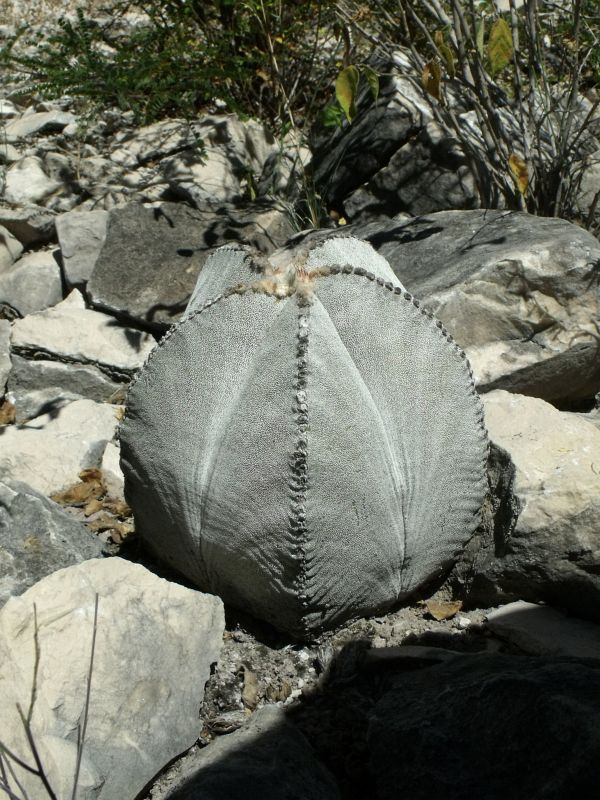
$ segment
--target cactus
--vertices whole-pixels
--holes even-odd
[[[363,241],[340,237],[328,239],[289,265],[277,268],[243,248],[221,248],[206,262],[185,315],[155,349],[131,386],[120,435],[127,500],[134,511],[137,528],[156,554],[198,586],[302,639],[347,619],[383,610],[406,596],[447,567],[474,531],[485,492],[486,437],[482,409],[465,355],[442,326],[402,286],[385,260]]]

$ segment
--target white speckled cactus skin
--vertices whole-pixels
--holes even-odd
[[[202,588],[300,638],[307,638],[346,619],[384,609],[409,594],[449,565],[473,532],[484,496],[487,443],[481,406],[466,357],[447,332],[399,283],[386,261],[367,244],[353,238],[333,238],[304,255],[302,263],[276,269],[257,260],[245,248],[221,248],[206,262],[184,319],[163,338],[130,389],[120,440],[127,499],[134,512],[137,529],[158,556]]]

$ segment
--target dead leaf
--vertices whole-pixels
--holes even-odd
[[[97,498],[92,498],[87,503],[84,508],[84,515],[87,517],[98,512],[103,509],[104,506],[102,501]]]
[[[425,602],[427,613],[437,621],[440,621],[450,619],[460,611],[462,607],[462,601],[441,601],[429,600]]]
[[[124,500],[105,500],[103,503],[103,509],[118,517],[125,518],[131,516],[132,513],[130,508]]]
[[[242,693],[242,700],[245,707],[252,710],[255,709],[258,704],[259,697],[257,674],[244,665],[244,681]]]
[[[14,405],[10,401],[6,400],[0,405],[0,425],[6,425],[14,423],[16,418],[16,409]]]
[[[442,101],[441,92],[441,69],[439,63],[433,60],[427,63],[424,68],[421,77],[422,84],[427,93],[436,99],[440,102]]]
[[[527,192],[529,181],[528,170],[526,162],[520,157],[513,152],[508,159],[508,165],[519,191],[523,196]]]
[[[89,481],[79,483],[66,489],[61,492],[51,495],[51,499],[61,505],[68,505],[78,507],[87,505],[93,499],[100,497],[103,493],[104,489],[101,483]]]

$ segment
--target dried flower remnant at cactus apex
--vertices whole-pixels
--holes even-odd
[[[303,255],[299,261],[277,268],[243,248],[222,247],[206,262],[184,317],[156,347],[130,389],[121,438],[127,500],[134,511],[137,528],[159,558],[205,589],[298,637],[309,637],[348,618],[382,610],[403,598],[448,566],[473,532],[484,496],[487,443],[482,408],[465,355],[442,326],[404,289],[385,260],[366,243],[347,237],[333,237]]]

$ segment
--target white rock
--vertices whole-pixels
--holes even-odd
[[[76,483],[81,470],[99,466],[106,444],[113,439],[117,426],[117,407],[85,399],[72,402],[63,408],[38,417],[23,425],[6,427],[3,431],[0,452],[0,479],[8,478],[23,481],[41,493],[48,496]]]
[[[96,211],[73,211],[62,214],[56,219],[56,228],[62,252],[63,266],[66,281],[69,286],[85,284],[91,275],[95,264],[106,237],[108,212],[101,210]]]
[[[54,255],[57,251],[46,250],[28,253],[13,264],[10,270],[0,275],[0,304],[6,304],[23,316],[51,307],[62,300],[62,282],[60,268]]]
[[[45,132],[60,131],[67,125],[75,122],[76,117],[70,113],[57,111],[49,111],[23,115],[10,121],[6,126],[4,133],[9,141],[13,141],[39,133]]]
[[[10,166],[6,173],[4,198],[6,202],[18,205],[35,204],[41,203],[44,199],[61,188],[62,184],[49,178],[43,168],[41,159],[35,156],[27,156]]]
[[[476,560],[468,564],[469,576],[478,603],[491,604],[521,598],[531,601],[543,600],[590,618],[600,620],[600,429],[581,415],[560,411],[543,400],[496,390],[483,396],[486,423],[491,442],[509,454],[512,463],[505,470],[501,506],[492,540],[469,557]],[[509,494],[510,483],[514,497]]]
[[[0,163],[11,164],[19,160],[21,156],[20,152],[11,144],[7,142],[0,142]]]
[[[103,480],[109,497],[113,499],[124,500],[124,477],[120,465],[120,449],[118,445],[110,441],[106,446],[102,459],[101,468],[103,475]]]
[[[8,377],[11,370],[10,349],[10,323],[6,320],[0,318],[0,398],[3,397]]]
[[[562,655],[585,658],[600,658],[600,626],[591,622],[569,616],[551,607],[517,600],[487,614],[487,626],[492,632],[516,645],[529,655]]]
[[[28,763],[32,760],[14,704],[29,708],[34,659],[34,602],[36,609],[40,658],[36,684],[37,693],[31,723],[32,732],[51,785],[61,800],[71,797],[77,744],[77,730],[83,719],[91,653],[95,600],[99,600],[89,708],[83,753],[83,772],[76,798],[90,800],[131,800],[165,764],[192,745],[203,726],[198,714],[211,665],[218,660],[224,626],[223,606],[219,599],[158,578],[143,567],[118,558],[94,559],[53,573],[20,596],[10,599],[0,613],[0,727],[3,743]],[[15,766],[28,797],[34,800],[47,796],[38,779]]]
[[[18,111],[14,104],[9,100],[4,99],[0,99],[0,117],[7,119],[13,118],[18,115]]]
[[[86,308],[84,298],[75,288],[66,299],[52,308],[16,321],[13,326],[12,347],[18,354],[43,353],[81,363],[96,364],[119,372],[132,372],[141,366],[156,342],[149,334],[121,326],[112,317]]]
[[[0,225],[0,274],[6,272],[19,257],[23,251],[23,247],[19,240],[15,237],[4,227]]]

